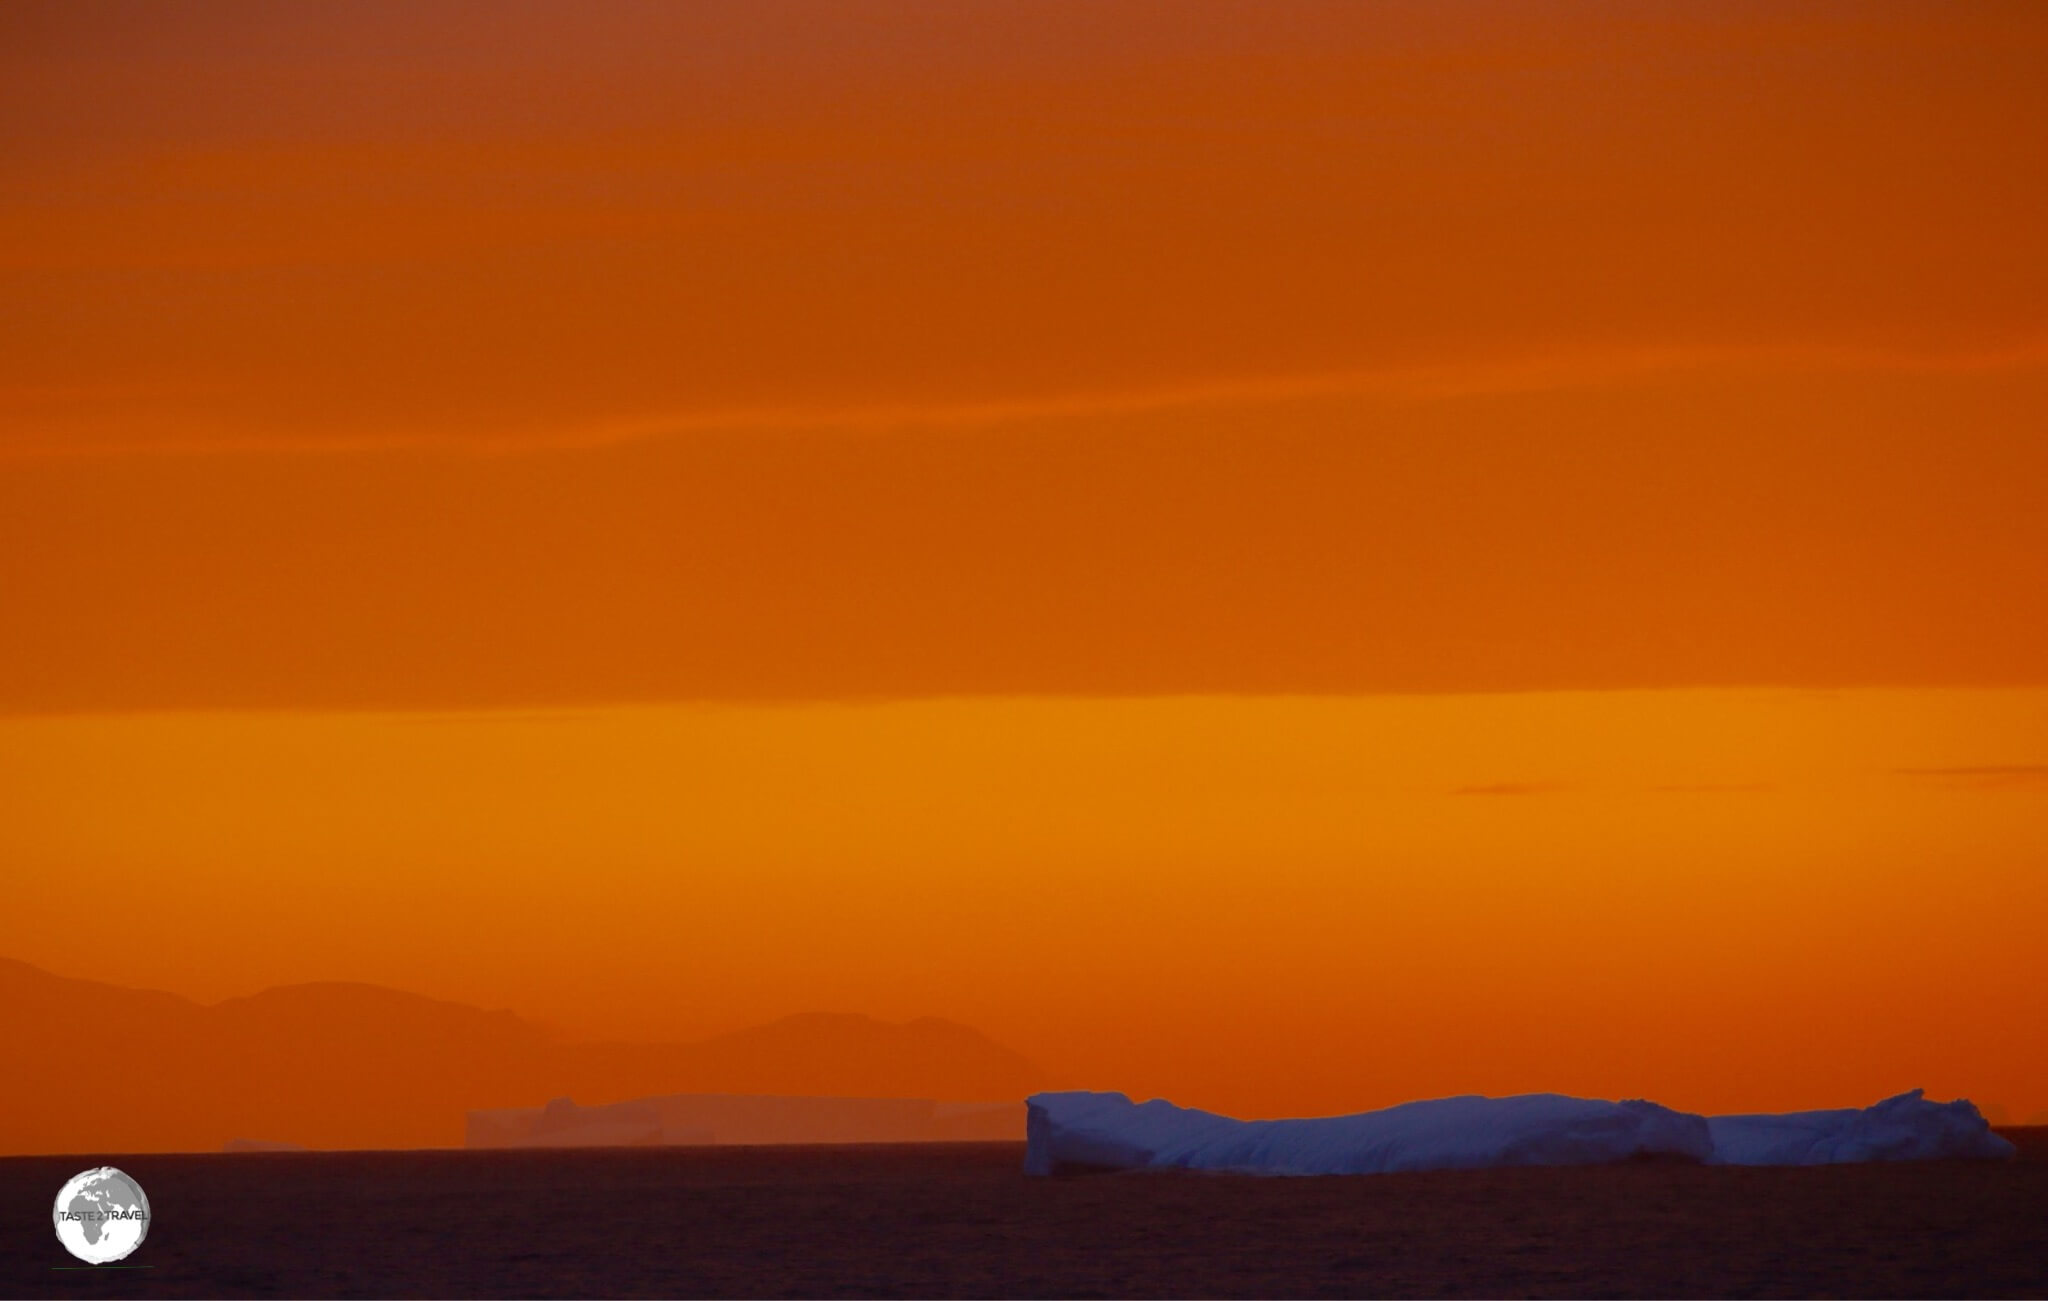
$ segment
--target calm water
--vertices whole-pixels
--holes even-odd
[[[0,1292],[15,1296],[964,1295],[1751,1295],[1755,1294],[1966,1295],[2048,1293],[2048,1162],[1759,1170],[1640,1165],[1297,1180],[1147,1174],[1035,1181],[1021,1176],[1018,1145],[908,1147],[39,1157],[0,1159]],[[115,1163],[143,1183],[156,1217],[130,1271],[75,1271],[50,1232],[50,1204],[60,1183],[83,1166]]]

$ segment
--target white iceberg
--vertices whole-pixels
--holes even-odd
[[[1992,1131],[1976,1107],[1966,1099],[1940,1103],[1926,1100],[1918,1088],[1866,1108],[1708,1117],[1716,1163],[1738,1165],[1810,1165],[1858,1162],[1942,1159],[2003,1159],[2015,1155],[2015,1145]]]
[[[1607,1102],[1545,1093],[1497,1099],[1467,1096],[1409,1103],[1374,1112],[1319,1119],[1241,1121],[1156,1100],[1136,1105],[1121,1093],[1041,1093],[1028,1099],[1026,1173],[1048,1174],[1062,1168],[1179,1169],[1298,1175],[1358,1174],[1518,1165],[1595,1164],[1646,1156],[1707,1161],[1713,1144],[1705,1119],[1643,1101]]]
[[[1991,1130],[1968,1101],[1932,1104],[1916,1091],[1866,1109],[1769,1116],[1701,1117],[1645,1101],[1614,1102],[1545,1094],[1498,1098],[1466,1096],[1416,1102],[1360,1114],[1316,1119],[1244,1121],[1155,1100],[1139,1105],[1120,1093],[1066,1092],[1036,1094],[1027,1101],[1026,1173],[1044,1175],[1067,1169],[1177,1169],[1287,1175],[1363,1174],[1530,1165],[1582,1165],[1651,1158],[1722,1164],[1813,1164],[1839,1161],[2011,1156],[2015,1149]]]

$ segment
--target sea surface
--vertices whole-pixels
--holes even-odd
[[[0,1158],[0,1293],[9,1296],[936,1296],[1767,1295],[2048,1295],[2048,1133],[2007,1130],[2026,1150],[2021,1161],[1764,1169],[1658,1163],[1304,1179],[1132,1173],[1033,1180],[1020,1174],[1021,1144],[826,1147],[128,1155]],[[116,1164],[143,1184],[154,1214],[145,1244],[118,1269],[78,1269],[51,1233],[50,1204],[65,1178],[98,1164]]]

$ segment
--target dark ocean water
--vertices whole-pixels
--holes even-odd
[[[1025,1179],[1019,1145],[154,1155],[0,1158],[0,1293],[10,1296],[825,1296],[1816,1295],[2048,1295],[2048,1160],[1767,1170],[1656,1164],[1310,1179],[1153,1175]],[[145,1186],[155,1219],[129,1270],[76,1270],[51,1233],[50,1203],[66,1177],[94,1164],[117,1164]]]

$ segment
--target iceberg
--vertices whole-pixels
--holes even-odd
[[[1500,1098],[1465,1096],[1414,1102],[1370,1112],[1329,1118],[1246,1121],[1154,1100],[1139,1105],[1121,1093],[1065,1092],[1036,1094],[1027,1100],[1025,1172],[1036,1176],[1078,1170],[1174,1169],[1283,1175],[1363,1174],[1536,1165],[1584,1165],[1643,1159],[1750,1165],[1966,1157],[2011,1157],[2013,1146],[1993,1133],[1969,1101],[1934,1104],[1915,1091],[1860,1110],[1708,1118],[1640,1100],[1615,1102],[1544,1093]]]
[[[1298,1175],[1360,1174],[1520,1165],[1576,1165],[1655,1157],[1703,1162],[1713,1154],[1707,1121],[1645,1101],[1610,1102],[1544,1094],[1499,1098],[1465,1096],[1409,1103],[1363,1114],[1316,1119],[1242,1121],[1157,1100],[1137,1105],[1121,1093],[1040,1093],[1027,1100],[1026,1173],[1047,1175],[1063,1169],[1179,1169]]]
[[[227,1140],[221,1150],[225,1153],[280,1152],[304,1152],[308,1150],[305,1146],[290,1142],[262,1140],[237,1137]]]
[[[469,1111],[465,1145],[472,1148],[543,1147],[684,1146],[766,1144],[980,1141],[1016,1141],[1023,1118],[1017,1103],[978,1103],[909,1098],[855,1098],[681,1094],[642,1098],[596,1106],[580,1106],[568,1097],[553,1099],[546,1107]]]
[[[1925,1099],[1922,1090],[1916,1089],[1865,1108],[1774,1114],[1710,1116],[1715,1163],[1739,1165],[1810,1165],[1858,1162],[1945,1159],[2004,1159],[2015,1155],[2015,1145],[1993,1131],[1974,1105],[1966,1100],[1938,1103]]]

